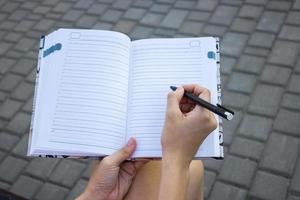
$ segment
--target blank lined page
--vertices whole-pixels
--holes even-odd
[[[112,152],[119,148],[123,144],[126,130],[128,82],[130,39],[123,34],[105,31],[101,31],[68,29],[62,29],[58,31],[59,36],[55,43],[62,42],[62,52],[57,52],[60,56],[61,67],[57,74],[57,84],[53,83],[56,91],[54,112],[50,122],[50,127],[51,135],[50,140],[56,148],[60,148],[65,151],[73,149],[74,152],[83,151],[94,152],[94,154]]]
[[[154,39],[140,40],[132,42],[131,53],[132,53],[130,74],[129,99],[129,111],[127,123],[127,138],[132,136],[137,138],[138,146],[134,156],[139,157],[161,157],[161,150],[160,139],[165,117],[167,95],[170,90],[170,85],[178,86],[189,83],[195,83],[203,86],[209,88],[212,94],[212,102],[217,103],[217,70],[216,61],[207,57],[208,51],[216,52],[216,40],[213,38],[181,38],[179,39]],[[215,138],[218,137],[218,130],[208,137],[199,150],[198,156],[214,156],[215,152]]]

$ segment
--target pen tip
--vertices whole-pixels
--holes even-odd
[[[174,91],[178,88],[175,86],[170,86],[170,88]]]

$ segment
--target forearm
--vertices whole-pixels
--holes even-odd
[[[175,162],[168,161],[163,158],[162,163],[161,173],[161,177],[159,193],[159,200],[183,200],[187,199],[187,192],[189,180],[189,165],[186,165],[178,164]]]

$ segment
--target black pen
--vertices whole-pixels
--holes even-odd
[[[217,105],[217,106],[210,103],[200,98],[192,93],[184,91],[184,96],[193,101],[199,105],[206,108],[207,109],[224,118],[228,120],[230,120],[233,118],[234,112],[218,104]],[[174,91],[178,88],[175,86],[170,86],[170,88]]]

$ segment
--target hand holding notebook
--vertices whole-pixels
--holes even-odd
[[[36,88],[28,154],[34,156],[43,155],[90,156],[102,156],[111,154],[122,146],[131,136],[136,138],[138,145],[133,157],[161,157],[160,139],[164,121],[166,108],[166,99],[170,85],[182,85],[186,83],[193,83],[201,85],[211,90],[211,100],[213,104],[220,103],[219,56],[219,44],[217,39],[212,37],[199,38],[150,39],[131,41],[127,35],[110,31],[70,29],[60,29],[44,37],[41,41]],[[197,152],[196,157],[223,157],[222,136],[222,128],[220,124],[205,140]],[[222,123],[216,115],[217,124]]]

